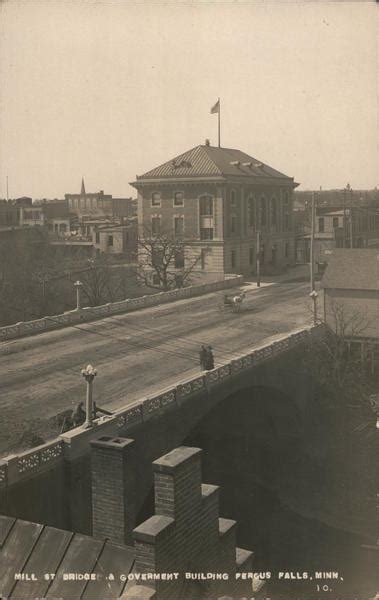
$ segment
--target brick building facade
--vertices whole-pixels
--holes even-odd
[[[162,232],[175,236],[182,236],[186,243],[185,268],[193,261],[198,260],[194,272],[207,278],[219,278],[226,273],[237,273],[250,274],[255,272],[257,252],[257,233],[260,232],[261,264],[265,272],[281,270],[295,261],[293,213],[293,190],[297,185],[294,180],[238,150],[215,147],[205,144],[194,148],[137,178],[132,184],[138,191],[138,219],[141,236],[145,236],[147,231],[152,234]]]

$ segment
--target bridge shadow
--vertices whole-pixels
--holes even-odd
[[[296,402],[286,393],[274,388],[263,386],[250,386],[223,399],[203,416],[183,440],[181,444],[202,448],[203,482],[220,485],[220,515],[237,520],[237,541],[239,546],[255,549],[255,570],[283,570],[338,569],[340,562],[345,560],[344,549],[351,546],[350,535],[324,525],[316,514],[306,515],[306,508],[310,506],[322,487],[324,476],[323,464],[318,459],[322,453],[315,448],[315,453],[309,451],[308,429],[305,429],[304,416]],[[151,488],[140,511],[137,521],[141,521],[153,514],[153,492]]]
[[[195,446],[203,449],[203,482],[220,485],[220,512],[224,517],[238,520],[238,539],[240,544],[248,547],[262,545],[260,537],[264,536],[267,519],[262,520],[262,509],[267,516],[268,506],[274,511],[290,467],[299,461],[304,433],[302,429],[302,419],[297,405],[285,394],[273,388],[253,386],[231,395],[222,400],[205,415],[182,441],[182,445]],[[153,511],[153,492],[152,487],[138,515],[138,523],[149,517]],[[254,526],[254,534],[248,531],[247,525],[251,520],[252,514],[263,526]]]

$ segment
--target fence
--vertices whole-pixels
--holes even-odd
[[[93,307],[86,307],[79,310],[70,311],[63,314],[45,317],[40,319],[26,322],[21,322],[0,328],[0,341],[4,341],[18,338],[68,326],[82,322],[86,322],[105,317],[109,315],[124,313],[181,299],[189,298],[224,289],[239,285],[243,282],[243,277],[239,275],[231,275],[222,280],[194,286],[190,286],[178,289],[121,301]]]

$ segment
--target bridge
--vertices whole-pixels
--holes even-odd
[[[247,294],[241,314],[235,315],[228,309],[220,306],[224,292],[208,284],[205,295],[176,299],[192,292],[190,288],[72,312],[60,316],[0,329],[0,337],[15,336],[0,343],[0,414],[7,427],[0,430],[0,456],[28,449],[19,442],[23,432],[33,431],[46,441],[60,434],[60,425],[55,423],[54,417],[60,412],[74,408],[85,396],[85,384],[79,371],[89,363],[95,365],[98,371],[94,389],[94,398],[98,405],[112,411],[121,409],[139,398],[154,395],[160,390],[172,386],[180,380],[197,375],[199,371],[199,347],[204,343],[213,345],[216,366],[220,366],[251,348],[302,327],[310,322],[311,317],[307,301],[307,286],[302,283],[282,283],[258,288],[253,284],[243,284]],[[171,302],[164,304],[152,305],[168,295]],[[28,332],[40,332],[42,327],[43,333],[25,337]]]
[[[157,372],[166,388],[158,390],[157,386],[149,393],[142,393],[144,381],[135,387],[135,395],[128,394],[129,381],[141,380],[141,366],[131,379],[121,377],[110,391],[123,390],[130,402],[123,402],[119,395],[107,394],[107,385],[101,390],[101,404],[114,408],[114,414],[100,418],[92,429],[76,428],[37,448],[6,457],[0,464],[0,512],[62,528],[85,533],[91,533],[91,482],[90,453],[91,441],[98,439],[115,439],[119,436],[133,438],[132,450],[127,459],[132,505],[128,510],[133,512],[126,534],[127,540],[132,527],[143,518],[152,486],[151,461],[197,435],[203,424],[221,413],[235,414],[229,407],[237,405],[241,420],[234,426],[242,428],[247,410],[254,405],[263,406],[279,437],[292,441],[306,436],[311,427],[310,417],[314,391],[308,377],[297,368],[304,348],[322,330],[304,325],[310,319],[303,296],[304,286],[296,283],[252,291],[244,312],[239,315],[224,314],[217,303],[218,295],[214,293],[179,304],[181,311],[178,319],[178,307],[173,304],[147,309],[152,319],[157,319],[161,339],[151,348],[139,350],[146,361],[145,372],[149,383],[154,362],[158,363],[153,347],[171,349],[166,372],[159,364]],[[81,343],[80,355],[90,360],[98,348],[88,344],[86,329],[71,334],[75,340],[69,339],[69,329],[37,336],[48,340],[45,349],[53,375],[71,348],[78,363],[77,346]],[[213,371],[201,373],[198,367],[182,368],[196,357],[195,348],[202,340],[214,345],[217,363]],[[108,365],[119,361],[119,348],[108,348],[108,333],[104,347],[104,334],[110,326],[108,320],[94,324]],[[143,311],[131,315],[119,317],[112,331],[128,326],[128,336],[136,322],[142,327]],[[44,352],[34,338],[18,340],[16,352],[22,360],[24,355],[18,344],[26,344],[26,352]],[[172,344],[178,328],[190,343],[184,357]],[[138,351],[131,345],[127,356],[122,358],[123,369]],[[56,336],[62,340],[60,357],[50,347],[60,343]],[[94,361],[101,375],[103,368],[95,357]],[[179,377],[172,374],[182,370],[186,372]],[[59,386],[50,387],[53,396]],[[255,435],[253,422],[252,427],[251,435]],[[209,327],[200,326],[206,321]],[[71,372],[65,365],[64,372]]]

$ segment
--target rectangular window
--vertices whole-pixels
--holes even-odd
[[[203,240],[212,240],[213,238],[213,228],[201,228],[200,231],[200,239]]]
[[[290,218],[290,214],[288,213],[286,213],[285,216],[285,228],[286,230],[290,230],[291,222]]]
[[[100,243],[100,233],[97,231],[95,235],[96,237],[95,243],[98,244]]]
[[[155,248],[152,248],[151,257],[152,266],[156,267],[160,267],[162,265],[163,259],[163,253],[161,249],[157,248],[153,247]]]
[[[184,217],[180,216],[178,217],[174,217],[174,230],[175,236],[180,236],[184,234]]]
[[[337,228],[339,226],[339,222],[338,217],[333,217],[333,228]]]
[[[158,235],[160,232],[160,225],[161,221],[160,217],[152,217],[151,222],[151,230],[153,235]]]
[[[174,195],[174,206],[176,207],[180,207],[184,206],[184,193],[182,192],[176,192]]]
[[[237,251],[233,250],[231,252],[231,267],[234,268],[236,267],[236,252]]]
[[[175,268],[179,269],[184,268],[184,250],[182,249],[180,249],[176,251],[175,256]]]
[[[109,235],[108,238],[108,246],[113,246],[113,235]]]
[[[156,207],[158,206],[159,208],[161,205],[161,196],[160,192],[153,192],[151,198],[151,206]]]
[[[323,233],[324,231],[324,217],[320,217],[318,220],[318,229],[319,233]]]
[[[254,247],[250,247],[249,250],[249,263],[251,266],[254,262]]]
[[[235,233],[236,231],[236,216],[234,215],[231,216],[230,229],[231,233]]]

